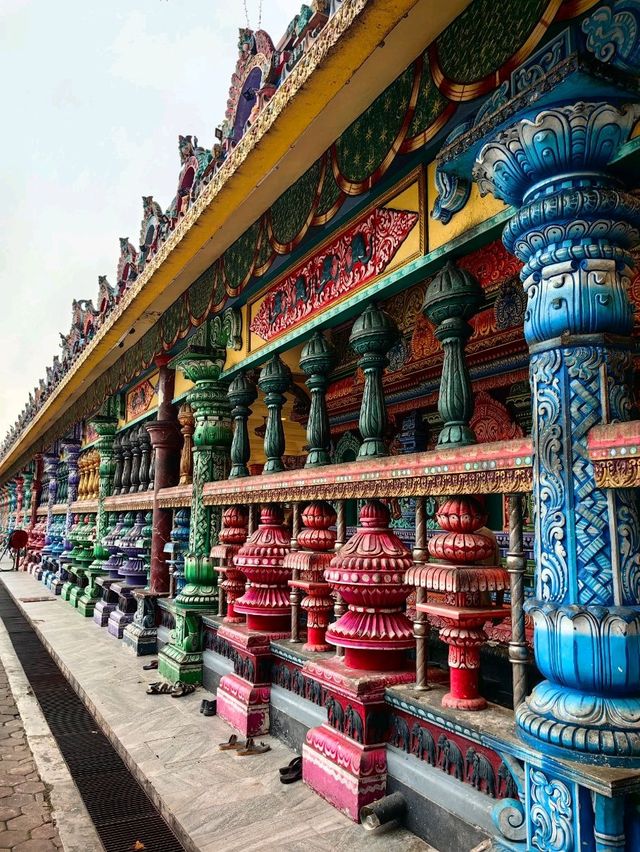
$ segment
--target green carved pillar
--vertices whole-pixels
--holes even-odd
[[[180,370],[195,384],[187,397],[194,411],[196,424],[193,439],[193,487],[189,544],[189,552],[185,558],[185,585],[175,600],[175,613],[176,623],[171,642],[159,654],[159,673],[173,682],[180,681],[199,683],[202,679],[202,612],[216,613],[217,607],[217,585],[213,562],[209,555],[212,543],[212,512],[203,502],[203,489],[206,482],[226,479],[229,472],[229,450],[232,440],[231,417],[226,385],[220,378],[226,359],[226,338],[219,316],[206,321],[191,339],[183,351],[169,365]]]
[[[438,410],[444,424],[438,439],[438,447],[463,446],[476,443],[476,438],[469,425],[473,412],[473,396],[470,378],[464,354],[465,345],[472,331],[468,321],[476,314],[484,299],[482,288],[471,274],[449,261],[433,279],[427,289],[422,308],[424,315],[436,326],[435,335],[442,345],[444,353],[438,406]]]
[[[229,479],[249,476],[249,471],[247,466],[250,456],[250,443],[247,423],[251,413],[251,406],[257,398],[257,391],[255,385],[247,376],[245,372],[240,372],[234,378],[229,387],[228,397],[233,408],[231,413],[234,421],[233,441],[231,447],[231,469]]]
[[[311,402],[307,426],[307,439],[309,450],[305,467],[323,466],[330,463],[330,453],[331,434],[326,402],[326,391],[328,383],[328,375],[334,362],[335,353],[332,347],[320,331],[316,331],[312,337],[303,347],[300,360],[300,367],[308,378],[306,384],[311,393]]]
[[[108,514],[105,508],[105,500],[111,493],[116,464],[114,447],[117,419],[112,403],[108,401],[99,414],[90,421],[99,437],[95,445],[100,457],[99,470],[99,488],[93,561],[84,572],[88,582],[78,602],[78,611],[86,617],[92,617],[95,606],[102,596],[102,589],[97,583],[97,578],[106,573],[104,566],[109,557],[109,552],[103,544],[103,539],[109,531]]]
[[[359,419],[359,428],[363,441],[358,454],[359,459],[384,456],[388,453],[383,438],[387,423],[386,407],[382,382],[383,371],[388,362],[386,354],[398,339],[399,333],[391,317],[383,310],[371,303],[354,323],[349,341],[352,349],[359,355],[358,365],[364,372],[364,387]]]
[[[276,354],[263,368],[258,379],[258,385],[265,395],[265,402],[268,412],[264,442],[264,450],[266,459],[263,474],[278,472],[285,470],[282,458],[285,448],[285,437],[282,419],[282,408],[286,400],[284,393],[289,389],[292,380],[290,370]]]

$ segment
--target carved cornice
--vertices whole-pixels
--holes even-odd
[[[105,509],[108,511],[139,511],[152,509],[153,503],[153,492],[143,492],[137,493],[110,496],[105,499]]]
[[[531,445],[529,437],[510,441],[483,444],[452,450],[417,453],[328,466],[317,469],[307,469],[206,484],[204,488],[204,502],[208,505],[227,505],[239,502],[246,504],[328,499],[326,500],[431,495],[506,493],[525,493],[531,491]]]
[[[191,506],[193,486],[189,484],[190,485],[176,486],[159,490],[157,502],[161,508],[187,508]]]
[[[71,503],[69,506],[69,510],[74,513],[87,514],[97,513],[98,509],[98,500],[79,500]]]
[[[640,488],[640,421],[630,421],[623,423],[619,423],[597,426],[590,431],[588,438],[589,456],[593,465],[596,484],[602,488]]]

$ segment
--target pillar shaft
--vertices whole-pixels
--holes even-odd
[[[326,402],[326,391],[328,384],[328,375],[334,361],[334,352],[321,332],[317,331],[302,349],[300,367],[308,377],[306,384],[312,395],[307,427],[307,439],[309,450],[305,467],[314,467],[330,463],[331,432]]]
[[[383,438],[387,425],[387,417],[382,380],[384,368],[387,364],[387,353],[398,338],[398,331],[391,317],[384,311],[370,304],[354,324],[349,341],[351,347],[359,357],[358,364],[364,375],[364,386],[359,419],[359,429],[363,439],[358,455],[362,459],[387,455],[387,449]]]
[[[168,593],[170,588],[170,574],[166,558],[165,547],[170,540],[172,525],[172,509],[160,507],[157,497],[159,490],[176,485],[178,477],[178,452],[180,445],[180,436],[175,408],[172,403],[175,381],[175,371],[167,366],[167,359],[157,360],[159,368],[158,392],[159,404],[156,421],[148,422],[146,426],[155,454],[154,505],[153,503],[150,578],[150,591],[159,594]]]
[[[250,443],[248,429],[248,420],[251,414],[251,406],[257,398],[257,392],[254,384],[249,380],[246,373],[242,372],[235,376],[229,388],[228,397],[232,407],[232,414],[234,425],[233,438],[231,448],[231,470],[228,478],[236,478],[250,476],[247,464],[250,458]]]
[[[504,245],[524,262],[522,278],[528,299],[524,330],[529,349],[533,410],[533,429],[536,589],[528,608],[535,621],[536,664],[546,678],[516,712],[521,735],[543,750],[595,762],[640,764],[640,572],[640,528],[636,498],[631,489],[603,490],[596,486],[587,446],[588,431],[596,424],[629,419],[631,412],[631,332],[634,319],[627,295],[632,263],[629,251],[639,240],[640,200],[626,193],[607,165],[627,139],[640,114],[640,107],[597,103],[579,103],[547,109],[504,130],[487,142],[477,156],[474,176],[482,189],[513,205],[517,211],[504,230]]]
[[[267,474],[284,470],[284,465],[282,459],[285,449],[285,436],[282,418],[282,409],[286,400],[284,393],[291,385],[291,374],[289,369],[276,354],[263,368],[258,381],[258,385],[265,395],[265,404],[268,410],[268,414],[264,439],[264,450],[266,462],[262,473]]]

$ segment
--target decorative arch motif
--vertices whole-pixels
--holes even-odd
[[[486,391],[480,391],[475,394],[475,406],[470,425],[479,443],[509,440],[523,436],[523,431],[519,425],[513,422],[506,407],[497,401]]]
[[[358,453],[362,442],[351,431],[347,431],[339,439],[335,446],[332,459],[332,463],[340,463],[353,461],[358,457]]]

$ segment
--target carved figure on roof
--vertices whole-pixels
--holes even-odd
[[[181,215],[185,214],[191,203],[197,195],[198,187],[213,157],[212,152],[207,150],[198,144],[197,136],[185,136],[179,135],[179,146],[180,161],[182,166],[179,176],[177,192],[167,212],[167,218],[172,229]]]
[[[115,303],[115,290],[108,282],[107,276],[103,275],[98,275],[98,312],[102,320],[109,313]]]
[[[137,270],[138,252],[126,236],[119,239],[120,245],[120,255],[117,270],[117,299],[119,300],[123,294],[137,277]]]
[[[153,198],[153,196],[143,196],[143,217],[141,225],[140,238],[140,254],[138,262],[138,270],[141,271],[146,263],[156,252],[161,239],[162,231],[167,219],[160,206]]]
[[[247,28],[239,30],[239,56],[234,74],[232,76],[224,122],[222,126],[223,145],[227,151],[235,146],[244,133],[250,119],[255,121],[256,107],[259,111],[276,89],[272,84],[270,91],[261,91],[271,81],[273,60],[275,51],[272,41],[264,30],[253,31]]]

